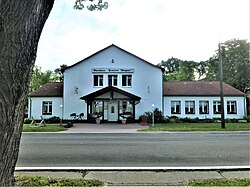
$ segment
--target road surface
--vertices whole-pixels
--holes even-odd
[[[17,167],[170,167],[193,166],[241,166],[250,165],[249,156],[249,132],[232,132],[234,133],[225,132],[219,133],[216,132],[212,133],[141,133],[115,134],[109,133],[109,134],[59,133],[23,133],[21,141],[19,157]]]

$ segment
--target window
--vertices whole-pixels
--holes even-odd
[[[185,101],[185,113],[188,114],[195,114],[195,101]]]
[[[117,75],[108,75],[108,85],[111,86],[117,86]]]
[[[42,115],[52,115],[52,101],[43,101],[42,104]]]
[[[94,86],[103,86],[103,75],[94,75]]]
[[[181,112],[180,108],[181,106],[181,101],[171,101],[171,114],[180,114]]]
[[[132,75],[122,75],[122,86],[132,86]]]
[[[209,114],[209,101],[199,101],[199,114]]]
[[[94,101],[93,104],[92,109],[93,107],[93,113],[96,114],[102,114],[103,112],[103,102],[101,101]]]
[[[236,105],[236,101],[227,101],[227,113],[230,114],[236,114],[237,112]]]
[[[111,106],[111,113],[115,113],[115,107],[113,106]]]
[[[122,111],[123,115],[125,112],[127,114],[132,113],[133,107],[133,106],[130,101],[122,101]]]
[[[213,110],[214,114],[220,114],[221,112],[221,102],[219,101],[214,101],[213,104]]]

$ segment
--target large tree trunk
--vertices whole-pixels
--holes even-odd
[[[13,186],[14,178],[13,176],[18,156],[21,133],[28,90],[28,86],[30,81],[32,71],[36,57],[38,42],[44,25],[53,6],[54,0],[0,0],[0,186]]]

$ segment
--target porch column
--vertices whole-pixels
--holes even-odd
[[[133,99],[133,119],[135,122],[135,101]]]
[[[87,103],[87,122],[89,119],[89,101],[85,102]]]
[[[104,122],[104,101],[102,101],[102,119]]]

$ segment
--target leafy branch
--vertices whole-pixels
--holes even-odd
[[[103,2],[102,0],[98,0],[98,3],[93,3],[97,0],[76,0],[74,7],[74,9],[81,10],[86,7],[88,10],[92,11],[97,10],[101,11],[103,9],[107,9],[108,7],[108,2]],[[87,2],[91,2],[90,5],[87,6],[86,4]]]

